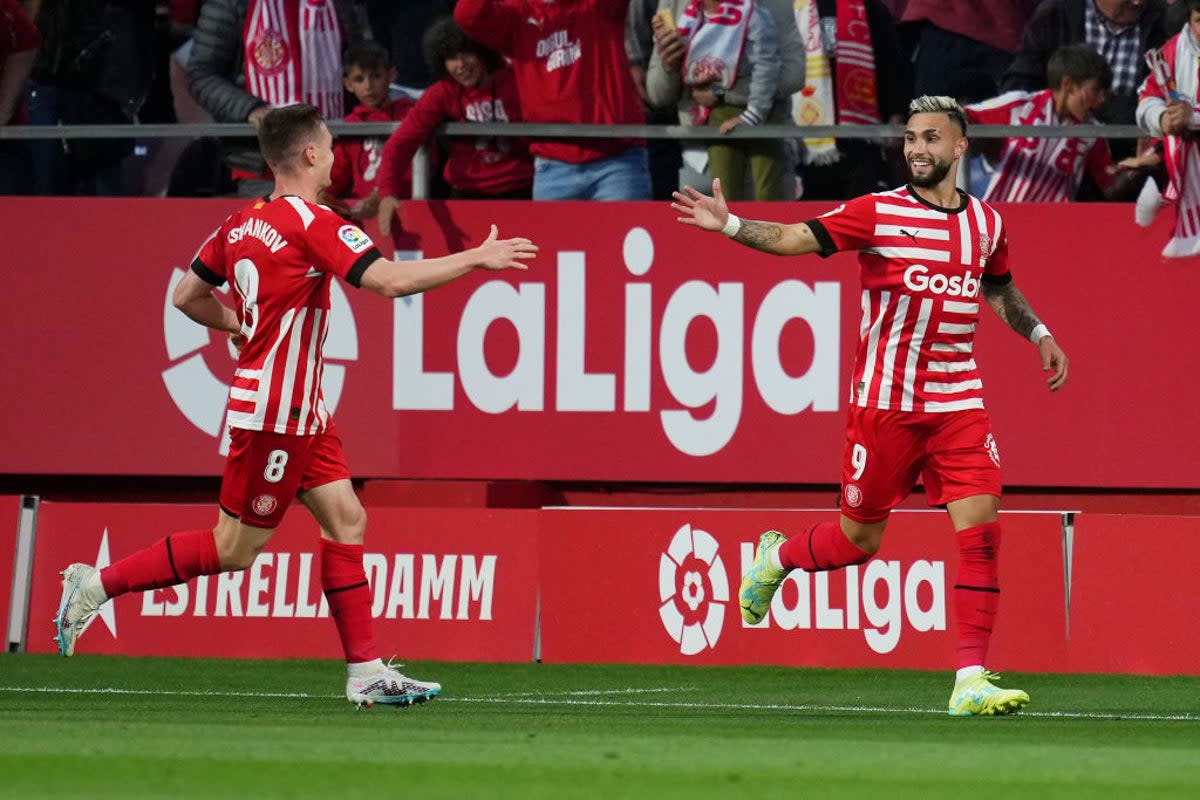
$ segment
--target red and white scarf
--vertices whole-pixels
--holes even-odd
[[[1176,206],[1176,220],[1171,237],[1161,254],[1166,257],[1187,257],[1200,255],[1200,145],[1193,136],[1164,136],[1164,157],[1170,181],[1163,198]],[[1175,38],[1173,51],[1171,41],[1163,48],[1163,53],[1156,58],[1147,53],[1147,59],[1155,73],[1155,78],[1163,89],[1176,92],[1179,97],[1193,103],[1195,115],[1200,81],[1200,47],[1193,39],[1186,26]]]
[[[345,113],[343,95],[341,56],[343,37],[333,0],[250,0],[244,28],[246,90],[275,107],[303,102],[316,106],[327,120],[341,119]]]
[[[806,83],[804,88],[793,96],[793,117],[799,125],[857,124],[876,124],[880,121],[874,53],[864,0],[837,0],[835,54],[837,74],[836,94],[829,62],[825,52],[817,0],[795,0],[794,11],[797,27],[805,42],[806,54]],[[806,163],[829,164],[837,161],[838,153],[833,137],[806,139]]]
[[[723,0],[711,15],[704,12],[702,0],[692,0],[682,13],[678,26],[678,34],[686,49],[683,61],[683,83],[687,86],[697,86],[712,83],[718,84],[727,90],[732,89],[736,81],[738,69],[748,36],[750,23],[755,7],[751,0]],[[697,105],[691,110],[694,124],[706,124],[709,109]]]

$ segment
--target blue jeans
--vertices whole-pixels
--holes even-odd
[[[650,200],[651,190],[647,151],[644,146],[638,146],[608,157],[580,164],[571,163],[540,157],[536,158],[533,188],[533,200]]]

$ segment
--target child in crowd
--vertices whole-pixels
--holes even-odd
[[[716,126],[723,135],[743,125],[760,125],[773,107],[782,64],[775,20],[751,0],[692,0],[682,10],[676,31],[685,48],[681,69],[683,89],[691,95],[691,124]],[[750,140],[708,144],[708,175],[719,180],[729,199],[782,200],[781,162],[771,141]],[[652,21],[657,34],[676,23],[668,8]],[[729,93],[736,87],[747,95],[745,103],[734,103]],[[750,197],[744,193],[748,170],[755,189]]]
[[[988,202],[1065,202],[1074,199],[1086,171],[1107,199],[1115,197],[1136,174],[1114,164],[1106,141],[1101,138],[1081,136],[1066,138],[1010,138],[1004,141],[985,189],[972,186],[972,192]],[[969,121],[984,124],[1048,126],[1097,124],[1091,113],[1103,104],[1112,81],[1112,68],[1091,45],[1080,43],[1061,47],[1050,58],[1047,65],[1048,88],[1037,92],[1013,91],[965,108]]]
[[[398,206],[398,199],[410,196],[403,192],[413,156],[421,146],[431,140],[437,127],[444,122],[509,122],[521,120],[519,96],[512,69],[505,65],[500,55],[467,37],[452,17],[442,18],[429,28],[424,37],[425,56],[435,80],[385,144],[379,189],[383,197],[379,210],[380,230],[387,235]],[[443,174],[454,198],[527,199],[531,197],[534,164],[525,140],[508,137],[451,138]]]
[[[324,191],[324,202],[333,206],[342,214],[356,220],[362,220],[376,215],[379,203],[384,137],[356,137],[342,136],[334,143],[334,162],[331,173],[331,185]],[[363,41],[348,47],[343,57],[343,82],[346,89],[354,95],[359,104],[345,119],[349,122],[387,122],[404,120],[413,108],[413,102],[407,98],[391,99],[388,85],[395,79],[396,73],[387,50],[374,41]],[[411,197],[411,169],[406,165],[395,177],[396,185],[389,190],[400,197]]]

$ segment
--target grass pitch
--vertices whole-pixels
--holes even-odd
[[[434,798],[791,798],[1200,797],[1200,679],[1009,674],[1003,684],[1027,689],[1034,699],[1027,712],[1012,718],[954,719],[945,715],[949,673],[730,668],[409,663],[406,673],[444,683],[444,696],[423,707],[356,711],[343,697],[343,666],[334,662],[185,660],[0,655],[0,798],[338,798],[375,797]]]

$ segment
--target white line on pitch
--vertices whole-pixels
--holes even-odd
[[[701,710],[710,709],[758,711],[783,711],[821,713],[860,713],[945,715],[945,710],[933,708],[854,705],[725,703],[603,700],[513,696],[471,697],[443,697],[438,701],[504,705],[547,705],[609,707],[627,707]],[[111,687],[97,687],[87,688],[0,686],[1,693],[91,694],[158,696],[258,698],[273,699],[328,699],[342,696],[339,694],[318,694],[298,692],[252,692],[134,689]],[[1022,710],[1018,716],[1039,718],[1149,721],[1200,721],[1200,713],[1167,714],[1108,712],[1036,711]]]
[[[541,698],[612,695],[625,695],[663,693],[687,691],[695,687],[675,687],[635,688],[631,687],[622,689],[561,691],[544,691],[501,693],[494,696],[498,698]]]
[[[793,711],[824,713],[869,713],[946,715],[946,710],[936,708],[801,704],[770,704],[642,701],[584,700],[543,698],[511,699],[498,697],[456,697],[442,698],[449,701],[489,704],[559,705],[574,706],[631,706],[651,708]],[[1150,714],[1135,712],[1109,712],[1033,711],[1022,710],[1019,715],[1027,717],[1074,719],[1161,721],[1200,721],[1200,714]]]

